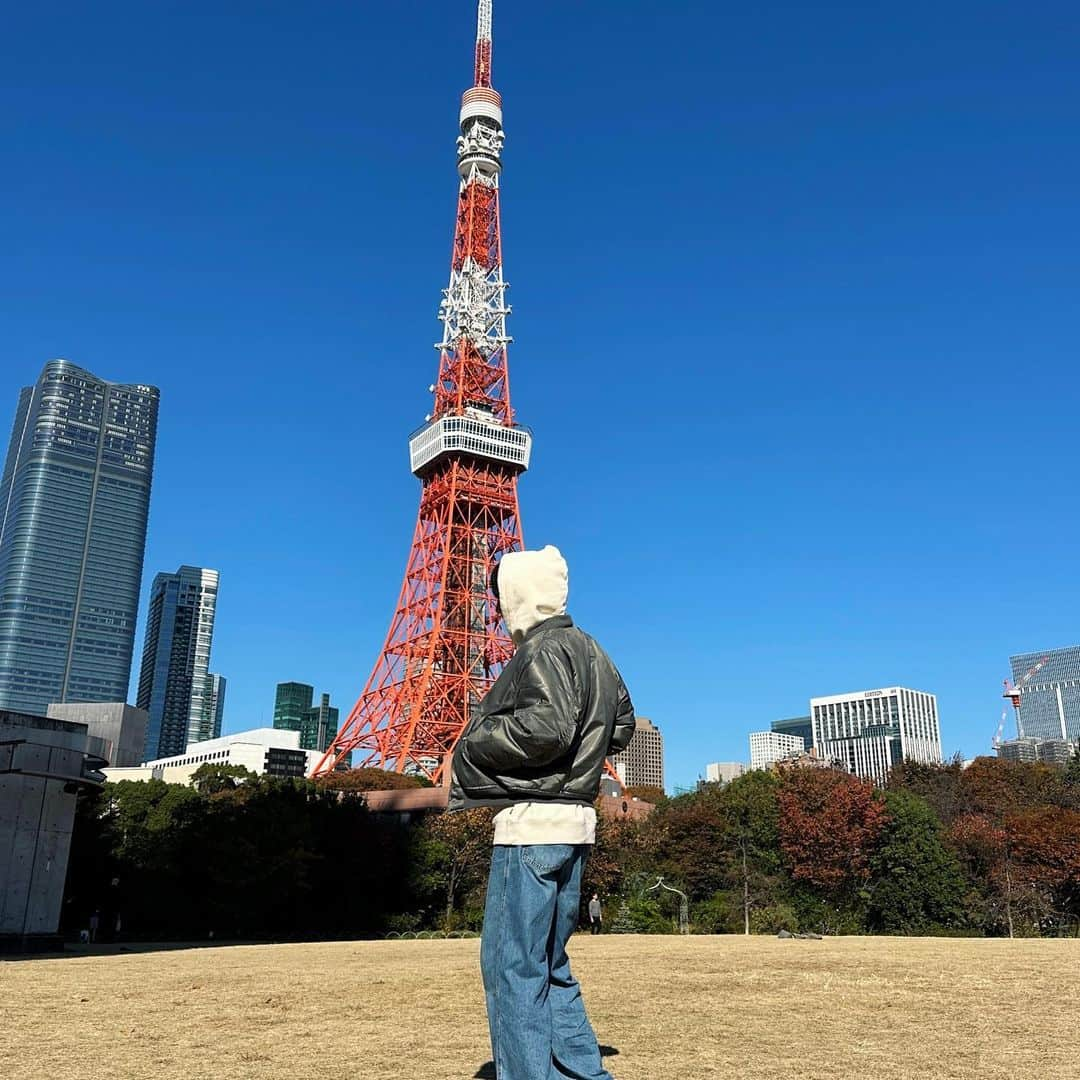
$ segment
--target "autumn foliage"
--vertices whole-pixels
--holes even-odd
[[[869,785],[843,772],[819,769],[800,769],[787,772],[778,796],[780,813],[779,827],[781,848],[794,879],[806,881],[825,890],[834,890],[864,881],[869,875],[869,862],[887,817],[884,801]]]

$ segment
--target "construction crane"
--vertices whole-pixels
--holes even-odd
[[[992,748],[998,752],[1003,740],[1003,736],[1008,714],[1007,706],[1002,712],[1000,722],[997,730],[992,742]]]
[[[1008,679],[1004,680],[1004,691],[1002,696],[1012,702],[1015,712],[1018,737],[1023,738],[1023,733],[1020,715],[1021,694],[1022,690],[1031,680],[1049,662],[1050,656],[1044,656],[1019,679],[1013,686]],[[998,742],[1000,740],[1001,727],[999,728]]]

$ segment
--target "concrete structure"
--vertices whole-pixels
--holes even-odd
[[[330,694],[322,694],[318,706],[313,703],[314,689],[311,685],[294,682],[278,683],[275,697],[274,728],[300,732],[300,745],[303,749],[324,751],[330,746],[338,732],[339,722],[339,710],[330,704]],[[408,774],[409,770],[407,766],[404,771]],[[439,765],[435,760],[434,767]]]
[[[149,713],[145,758],[159,758],[180,756],[189,744],[215,737],[215,708],[220,710],[223,698],[219,692],[216,703],[209,667],[219,582],[218,571],[182,565],[176,573],[159,573],[153,581],[136,705]]]
[[[709,763],[706,767],[706,782],[726,784],[743,775],[747,771],[744,763],[734,762]]]
[[[104,779],[94,759],[86,757],[87,729],[83,724],[0,710],[0,952],[56,948],[77,794],[81,786],[100,784]]]
[[[1018,737],[1029,737],[1042,739],[1075,740],[1080,739],[1080,645],[1060,649],[1016,655],[1009,658],[1015,684],[1043,658],[1048,658],[1046,665],[1038,671],[1031,681],[1019,687],[1020,701],[1018,720]]]
[[[908,760],[935,765],[943,760],[936,698],[933,694],[901,687],[892,687],[812,698],[810,703],[815,749],[819,757],[839,760],[846,770],[879,786],[884,786],[892,767]]]
[[[770,725],[770,730],[778,733],[796,736],[802,738],[804,743],[804,749],[809,749],[813,744],[813,731],[811,717],[807,716],[773,721]]]
[[[1006,760],[1022,762],[1039,762],[1060,766],[1067,766],[1076,752],[1077,743],[1066,740],[1024,737],[1001,742],[997,747],[998,756]]]
[[[805,746],[802,737],[773,731],[753,732],[749,737],[751,761],[751,769],[755,770],[768,768],[776,762],[788,756],[804,752]]]
[[[651,786],[664,790],[664,772],[663,739],[660,729],[645,717],[635,717],[635,732],[626,750],[613,756],[611,761],[623,784],[628,787]]]
[[[120,702],[116,703],[55,703],[50,705],[47,713],[48,717],[86,725],[88,737],[87,749],[89,753],[105,760],[110,766],[123,767],[138,766],[143,760],[148,719],[145,711]]]
[[[0,478],[0,707],[42,716],[52,702],[126,700],[142,573],[158,411],[158,390],[150,386],[111,384],[63,359],[47,362],[36,384],[21,391],[5,465]]]
[[[106,775],[110,781],[147,779],[154,778],[170,783],[187,784],[197,769],[203,764],[236,765],[242,766],[257,774],[281,777],[304,777],[315,767],[321,755],[316,751],[306,751],[299,746],[299,733],[270,728],[260,728],[232,734],[215,739],[189,745],[183,754],[149,760],[137,769],[106,769]]]

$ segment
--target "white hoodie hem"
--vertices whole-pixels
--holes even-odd
[[[596,837],[596,812],[593,807],[580,804],[567,804],[536,802],[521,802],[501,811],[494,818],[494,845],[499,846],[517,846],[559,844],[578,845],[594,845]]]

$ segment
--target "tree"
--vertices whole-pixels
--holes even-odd
[[[332,772],[316,777],[315,782],[321,789],[345,792],[359,792],[383,790],[393,790],[431,787],[430,782],[422,782],[420,778],[410,776],[381,769],[364,767]]]
[[[1066,922],[1080,918],[1080,812],[1050,807],[1041,807],[1010,816],[1006,819],[1004,828],[1015,864],[1014,870],[1023,899],[1022,904],[1033,928],[1041,931],[1058,928]]]
[[[880,932],[921,934],[929,931],[960,926],[964,920],[965,881],[955,854],[944,845],[940,821],[927,801],[906,791],[886,791],[884,803],[889,817],[883,828],[879,843],[869,862],[869,927]]]
[[[234,790],[242,783],[256,779],[257,774],[243,766],[213,763],[204,763],[197,768],[191,777],[190,784],[202,794],[212,794]]]
[[[626,787],[623,792],[624,797],[630,799],[636,798],[653,805],[662,805],[668,801],[665,792],[659,787],[652,785],[635,785]]]
[[[1074,792],[1080,792],[1080,740],[1078,740],[1073,753],[1070,758],[1067,764],[1064,779],[1065,784]]]
[[[779,780],[774,773],[756,769],[734,780],[716,793],[724,840],[728,853],[726,870],[728,881],[736,886],[742,912],[744,934],[751,934],[751,911],[775,893],[780,864],[778,841],[779,804],[778,799]]]
[[[435,877],[441,884],[445,894],[445,926],[450,929],[457,897],[479,882],[490,861],[493,813],[483,808],[452,813],[442,813],[429,817],[422,828],[430,845],[426,854]]]
[[[951,825],[964,811],[964,795],[961,789],[962,762],[954,760],[945,764],[928,764],[909,760],[891,769],[886,790],[907,792],[924,799],[934,811],[939,821],[945,825]]]
[[[841,771],[805,768],[789,770],[784,774],[779,791],[779,837],[784,856],[794,878],[811,884],[839,897],[864,884],[870,875],[870,860],[887,817],[884,803],[869,784]]]

